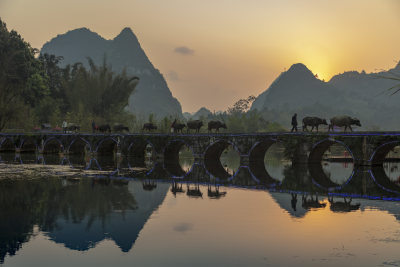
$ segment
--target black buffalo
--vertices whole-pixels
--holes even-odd
[[[360,121],[356,118],[352,118],[349,116],[337,116],[330,119],[331,123],[328,130],[332,129],[333,131],[334,126],[343,127],[344,125],[344,131],[348,130],[346,129],[349,128],[351,132],[352,130],[351,125],[356,125],[361,127],[361,125]]]
[[[66,131],[77,132],[80,130],[80,126],[74,123],[69,123],[67,127],[65,129]]]
[[[208,122],[208,132],[211,132],[214,128],[216,132],[219,132],[219,129],[222,128],[227,129],[227,127],[225,123],[218,121],[212,121]]]
[[[124,124],[115,124],[113,128],[113,131],[116,132],[122,132],[124,131],[129,132],[129,128],[128,127],[123,125]]]
[[[302,119],[303,125],[303,131],[308,130],[307,127],[308,126],[312,126],[311,130],[312,132],[315,126],[317,133],[319,125],[328,125],[326,119],[322,119],[317,117],[306,117]]]
[[[187,131],[188,133],[191,129],[195,130],[196,133],[199,133],[201,127],[203,126],[203,122],[200,120],[191,120],[193,121],[188,121],[187,124]]]
[[[149,131],[156,130],[157,130],[157,126],[152,123],[145,123],[143,126],[142,130],[144,131],[145,130]]]
[[[102,133],[108,132],[111,133],[111,127],[107,124],[103,125],[98,126],[98,131]]]
[[[186,127],[186,125],[181,123],[178,123],[176,119],[175,119],[171,126],[171,127],[174,131],[175,132],[177,133],[180,132],[182,133],[182,129]]]

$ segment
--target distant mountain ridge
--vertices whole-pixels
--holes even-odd
[[[42,46],[41,53],[53,54],[64,58],[62,65],[73,64],[80,61],[87,67],[87,57],[92,58],[96,65],[102,64],[105,58],[115,72],[121,72],[124,68],[129,75],[137,75],[140,79],[135,91],[130,97],[129,102],[129,111],[145,119],[152,113],[158,118],[166,116],[182,116],[182,109],[180,104],[177,99],[173,97],[171,92],[163,76],[158,69],[156,69],[146,55],[133,31],[129,28],[124,28],[121,33],[111,40],[107,40],[86,28],[79,28],[57,36]]]
[[[360,73],[356,71],[346,72],[336,75],[328,82],[322,81],[316,78],[314,74],[303,64],[299,63],[293,65],[286,71],[281,73],[277,79],[271,84],[269,88],[259,95],[254,102],[251,108],[252,110],[256,109],[263,112],[270,120],[285,124],[290,124],[290,114],[297,112],[301,124],[301,118],[307,116],[320,116],[328,119],[336,115],[346,114],[352,116],[356,116],[361,120],[364,130],[378,128],[388,130],[398,130],[400,126],[400,120],[396,117],[400,110],[399,102],[400,98],[400,93],[392,96],[390,96],[388,89],[395,85],[395,81],[382,78],[384,76],[388,76],[394,73],[400,74],[400,63],[394,68],[388,71],[367,74],[364,71]]]

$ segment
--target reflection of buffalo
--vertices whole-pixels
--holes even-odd
[[[157,186],[157,184],[153,181],[143,181],[142,184],[143,189],[147,191],[151,191],[155,189]]]
[[[216,132],[219,132],[219,129],[222,128],[227,129],[227,127],[225,123],[218,121],[212,121],[208,122],[208,132],[211,132],[214,128]]]
[[[129,133],[129,129],[128,127],[123,125],[124,124],[115,124],[113,128],[113,131],[116,132],[121,132],[125,131]]]
[[[333,197],[334,196],[329,196],[328,199],[330,203],[330,209],[334,212],[349,212],[354,210],[358,210],[360,206],[360,203],[359,203],[352,205],[351,203],[352,199],[351,196],[348,202],[345,196],[344,198],[344,202],[334,202]]]
[[[171,186],[171,191],[174,195],[175,197],[177,193],[184,193],[184,191],[182,187],[182,184],[178,184],[178,183],[174,181],[172,187]]]
[[[141,130],[145,130],[149,131],[153,130],[157,130],[157,126],[150,122],[151,123],[146,123],[143,125],[143,129]]]
[[[175,119],[172,124],[171,127],[174,131],[175,132],[177,133],[180,132],[182,133],[182,130],[185,126],[186,128],[186,125],[181,123],[178,123],[176,119]]]
[[[203,193],[201,192],[198,184],[195,185],[193,189],[191,188],[190,187],[188,183],[187,188],[187,196],[192,197],[202,197]]]
[[[201,127],[203,126],[203,122],[200,120],[191,120],[193,121],[188,121],[187,124],[187,131],[188,133],[191,129],[195,130],[196,133],[199,133]]]
[[[103,133],[107,132],[111,133],[111,127],[107,124],[103,125],[98,126],[98,128],[97,128],[99,132]]]
[[[221,197],[226,195],[227,192],[220,192],[219,190],[219,186],[215,186],[215,190],[213,192],[211,185],[208,185],[208,197],[211,198],[217,199],[221,198]]]
[[[317,208],[322,208],[326,206],[326,203],[321,203],[318,199],[318,195],[315,196],[315,200],[311,194],[310,199],[307,199],[307,195],[303,195],[302,198],[302,206],[304,209]]]
[[[308,130],[307,127],[308,126],[312,126],[311,130],[312,132],[315,126],[318,133],[318,129],[319,125],[328,125],[326,119],[322,119],[317,117],[306,117],[302,119],[303,125],[303,131]]]
[[[344,131],[346,131],[348,127],[349,128],[351,132],[352,130],[351,125],[356,125],[361,127],[361,125],[360,121],[356,118],[352,118],[349,116],[337,116],[330,119],[331,122],[329,126],[328,130],[332,129],[333,131],[334,126],[343,127],[344,125]]]

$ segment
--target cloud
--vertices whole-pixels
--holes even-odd
[[[169,71],[167,74],[167,79],[171,81],[179,81],[180,79],[178,73],[174,71]]]
[[[176,47],[174,50],[174,52],[184,55],[193,55],[195,51],[194,50],[189,48],[185,46],[179,46],[181,47]]]

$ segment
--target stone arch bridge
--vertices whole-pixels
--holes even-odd
[[[285,147],[285,156],[295,164],[320,165],[324,153],[334,144],[339,144],[345,147],[352,157],[355,166],[381,166],[386,156],[395,146],[400,145],[400,132],[368,132],[346,133],[305,133],[267,133],[245,134],[73,134],[51,133],[17,134],[0,134],[0,152],[30,153],[62,153],[66,155],[73,154],[85,154],[89,153],[93,155],[112,154],[131,156],[138,159],[138,161],[144,161],[145,151],[151,147],[154,160],[160,163],[173,176],[180,177],[186,175],[179,163],[179,152],[183,145],[187,147],[192,151],[195,162],[193,166],[202,166],[208,174],[220,178],[228,178],[232,175],[226,172],[219,159],[222,153],[227,147],[232,146],[240,156],[240,166],[248,170],[254,178],[271,179],[264,166],[264,155],[273,144],[280,143]]]

